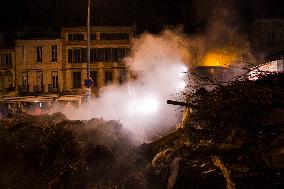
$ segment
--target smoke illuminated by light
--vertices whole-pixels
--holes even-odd
[[[130,114],[143,115],[151,114],[156,113],[157,113],[159,106],[158,100],[156,98],[150,97],[140,97],[142,98],[134,99],[128,104],[128,110]]]
[[[178,85],[178,89],[182,90],[183,89],[187,86],[186,82],[182,80],[183,81],[180,81]]]
[[[185,66],[184,65],[181,69],[181,73],[185,73],[188,72],[188,68]]]
[[[187,84],[185,80],[186,80],[186,76],[188,73],[188,68],[186,66],[182,66],[184,67],[181,67],[179,75],[179,80],[177,85],[177,89],[182,90],[187,86]]]
[[[179,120],[175,107],[171,106],[166,103],[168,99],[173,98],[173,94],[184,89],[186,85],[185,78],[188,70],[186,65],[183,60],[181,53],[181,47],[178,41],[185,41],[179,39],[179,36],[172,32],[166,32],[160,36],[155,36],[147,34],[143,35],[135,41],[132,50],[132,54],[130,58],[126,59],[126,63],[131,71],[137,74],[137,79],[129,81],[122,85],[112,85],[105,87],[100,90],[100,97],[93,99],[90,105],[85,105],[78,111],[64,113],[71,119],[90,119],[96,117],[102,117],[107,120],[120,120],[123,126],[137,133],[143,140],[144,134],[148,130],[165,130],[175,127]]]

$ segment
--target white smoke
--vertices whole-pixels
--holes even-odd
[[[120,120],[123,126],[135,132],[140,136],[145,137],[146,133],[150,131],[161,130],[165,130],[175,126],[179,119],[175,110],[177,108],[167,104],[167,99],[174,98],[170,96],[184,88],[185,84],[181,76],[182,72],[186,71],[186,65],[183,59],[183,55],[182,38],[174,32],[166,31],[158,36],[148,34],[144,34],[133,42],[132,55],[125,60],[131,71],[137,74],[137,79],[129,81],[129,82],[120,86],[116,85],[107,86],[100,91],[100,97],[92,100],[90,105],[85,105],[77,111],[73,112],[65,112],[69,119],[90,119],[96,117],[102,117],[107,120]]]

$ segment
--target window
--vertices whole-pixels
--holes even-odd
[[[96,40],[96,33],[91,33],[90,36],[91,41],[92,40]]]
[[[11,72],[9,71],[5,71],[4,74],[4,87],[7,89],[12,87],[12,76],[13,76]]]
[[[79,49],[74,49],[73,52],[73,57],[72,62],[75,63],[80,63],[81,61],[81,50]]]
[[[101,33],[100,35],[100,39],[103,40],[129,40],[129,33]]]
[[[84,34],[68,34],[68,41],[83,41],[84,39]]]
[[[0,65],[4,66],[11,65],[12,65],[12,58],[11,54],[5,54],[1,55],[0,53]]]
[[[57,45],[52,45],[51,48],[51,62],[53,62],[57,61]]]
[[[97,52],[97,62],[103,62],[105,60],[105,56],[104,49],[102,48],[98,48],[96,52]]]
[[[88,56],[87,48],[81,48],[80,51],[81,57],[80,61],[81,59],[81,63],[87,63],[87,54]]]
[[[38,89],[42,89],[43,81],[43,72],[41,71],[37,71],[36,74],[36,88]]]
[[[124,59],[126,56],[126,49],[125,48],[122,48],[118,49],[118,59],[119,61]]]
[[[81,72],[73,72],[73,88],[81,88]]]
[[[11,54],[3,54],[5,55],[0,55],[0,64],[4,66],[8,65],[12,65],[12,58]]]
[[[105,58],[104,61],[107,62],[111,61],[111,48],[105,48],[104,51],[105,56],[103,57]]]
[[[119,84],[122,84],[126,82],[127,78],[127,74],[126,69],[120,69],[119,72]]]
[[[21,51],[21,59],[23,63],[26,62],[26,58],[25,47],[23,46],[20,47]]]
[[[118,60],[118,48],[113,48],[112,51],[112,61],[117,62]]]
[[[68,49],[68,62],[71,63],[85,63],[87,62],[86,58],[87,60],[87,49],[85,48],[79,48],[75,49]]]
[[[91,49],[90,52],[90,62],[97,62],[97,49]]]
[[[106,72],[105,70],[105,85],[107,85],[111,84],[113,80],[113,76],[111,71],[107,70]]]
[[[114,62],[121,61],[129,54],[130,50],[129,48],[94,48],[90,50],[90,60],[92,63],[97,62]],[[86,63],[87,61],[87,48],[78,48],[76,49],[68,49],[68,62],[71,63]]]
[[[94,48],[96,49],[91,49],[90,58],[91,58],[91,62],[115,62],[123,60],[128,54],[130,50],[127,48]]]
[[[11,58],[12,60],[11,54],[7,54],[5,58],[6,58],[6,65],[12,65],[12,61]]]
[[[22,86],[27,86],[28,84],[28,73],[26,72],[22,72],[21,75],[21,80],[20,81]]]
[[[97,85],[97,71],[91,71],[90,74],[90,76],[94,83],[94,86],[96,89]]]
[[[73,61],[72,62],[73,58],[73,50],[72,49],[68,49],[68,63],[72,63]]]
[[[58,72],[56,71],[52,71],[51,75],[52,87],[53,88],[57,88],[58,86]]]
[[[37,46],[36,49],[36,58],[37,62],[42,62],[42,46]]]
[[[4,55],[0,55],[0,64],[4,66],[11,65],[12,65],[12,58],[11,54],[2,54]]]

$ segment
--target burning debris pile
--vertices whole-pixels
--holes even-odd
[[[283,86],[284,78],[284,74],[276,74],[266,76],[256,81],[236,81],[226,86],[220,86],[210,92],[202,88],[197,91],[187,102],[175,103],[189,108],[190,112],[185,122],[184,127],[150,144],[143,145],[152,158],[152,165],[153,173],[160,181],[159,185],[168,188],[213,188],[242,188],[281,188],[283,181],[284,155],[284,91]]]
[[[132,139],[133,133],[126,129],[117,121],[108,121],[98,118],[87,121],[70,121],[62,114],[34,116],[19,112],[7,116],[0,121],[0,188],[132,188],[152,188],[156,189],[163,188],[222,188],[280,188],[283,183],[284,156],[283,152],[284,136],[283,124],[284,104],[283,74],[273,74],[254,81],[237,81],[225,86],[220,86],[209,92],[202,88],[190,97],[187,102],[177,103],[188,108],[188,115],[182,127],[171,133],[151,143],[135,146]]]

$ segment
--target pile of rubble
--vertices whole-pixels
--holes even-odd
[[[160,182],[158,188],[190,188],[229,188],[281,188],[281,184],[283,185],[284,151],[284,90],[283,86],[284,80],[284,74],[274,74],[262,78],[256,81],[237,81],[225,86],[220,86],[209,92],[202,88],[189,98],[188,102],[172,102],[173,104],[185,106],[189,109],[187,117],[184,124],[184,127],[150,144],[145,144],[143,148],[147,150],[149,155],[152,159],[151,167],[156,180],[159,178]]]

